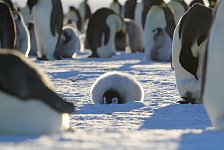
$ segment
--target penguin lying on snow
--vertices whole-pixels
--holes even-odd
[[[0,2],[0,21],[1,19],[0,26],[0,47],[3,48],[8,48],[13,49],[15,47],[16,39],[16,26],[14,21],[12,12],[8,5],[5,3],[1,1]]]
[[[23,19],[23,17],[20,13],[15,11],[16,12],[13,12],[14,19],[16,26],[17,35],[15,49],[23,53],[27,58],[30,51],[31,47],[30,40],[30,35],[27,27]]]
[[[173,34],[175,27],[175,22],[173,14],[170,8],[166,6],[161,6],[156,5],[152,6],[147,15],[145,26],[145,31],[144,35],[145,43],[145,55],[146,59],[150,59],[160,61],[169,61],[171,60],[172,48],[172,44]]]
[[[49,60],[53,59],[58,58],[56,50],[59,38],[62,30],[63,20],[63,12],[62,5],[60,0],[27,0],[27,4],[32,12],[35,23],[35,33],[37,42],[38,52],[38,58],[42,60]],[[34,7],[36,8],[32,10],[33,6]]]
[[[86,39],[88,43],[88,45],[92,51],[92,53],[91,57],[110,57],[116,53],[115,42],[115,37],[117,37],[121,38],[125,36],[126,28],[125,24],[123,20],[120,16],[110,9],[106,8],[102,8],[98,10],[93,14],[92,14],[89,20],[88,26],[86,34]]]
[[[105,104],[112,104],[110,103],[118,104],[122,104],[126,103],[130,101],[142,101],[144,98],[144,92],[142,87],[138,81],[135,78],[128,74],[120,72],[107,72],[99,77],[94,83],[91,89],[91,91],[92,99],[94,103]]]
[[[80,51],[82,46],[81,41],[79,37],[80,34],[76,26],[72,25],[67,25],[63,27],[62,33],[59,41],[58,50],[57,50],[60,56],[64,58],[72,58],[76,57],[77,52]]]
[[[200,71],[204,53],[207,42],[207,37],[211,23],[212,19],[212,9],[204,6],[200,4],[196,4],[192,7],[191,7],[181,19],[176,28],[174,34],[174,38],[172,52],[172,63],[175,71],[176,83],[178,91],[183,101],[180,101],[180,103],[201,103],[200,96],[200,88],[199,81],[201,78]]]
[[[66,129],[70,128],[69,117],[68,113],[74,113],[74,105],[64,100],[54,92],[52,91],[52,87],[47,76],[42,73],[37,69],[35,65],[20,53],[16,51],[12,51],[1,49],[0,56],[0,121],[0,134],[46,134],[60,131]]]
[[[210,32],[207,50],[205,57],[203,75],[202,96],[203,102],[207,111],[212,124],[217,130],[223,130],[224,128],[224,98],[223,100],[224,95],[223,88],[224,82],[223,78],[224,74],[224,69],[222,65],[223,63],[224,65],[224,31],[219,29],[223,29],[224,25],[223,15],[224,11],[224,1],[222,0],[218,2],[218,3],[214,17],[212,26]]]

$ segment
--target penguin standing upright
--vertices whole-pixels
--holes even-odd
[[[35,24],[32,22],[28,22],[27,25],[28,31],[29,29],[30,40],[30,44],[31,48],[29,54],[30,55],[35,55],[36,57],[37,53],[37,46],[35,34],[34,28]]]
[[[128,0],[125,2],[124,11],[124,18],[134,19],[135,9],[137,4],[137,0]]]
[[[109,104],[113,103],[118,104],[123,104],[132,101],[142,101],[144,98],[144,91],[141,85],[134,77],[129,74],[121,72],[113,71],[111,72],[107,72],[102,75],[96,80],[92,86],[91,91],[92,99],[94,103],[101,104]]]
[[[81,16],[83,20],[83,24],[84,23],[88,20],[91,15],[91,9],[88,3],[88,0],[82,0],[84,1],[80,3],[79,7],[79,11]]]
[[[122,16],[122,6],[119,2],[118,0],[113,0],[113,1],[110,5],[110,7],[113,11],[121,16]]]
[[[16,41],[16,26],[14,21],[12,12],[9,6],[4,2],[0,1],[0,33],[0,47],[3,48],[7,48],[14,49]]]
[[[14,19],[16,26],[17,35],[15,49],[23,53],[27,58],[28,56],[28,55],[30,51],[31,47],[30,40],[30,35],[27,27],[23,19],[23,16],[18,12],[14,11],[13,13]]]
[[[160,5],[153,5],[149,11],[147,15],[145,26],[144,38],[145,40],[145,58],[160,61],[169,61],[171,60],[172,48],[172,44],[173,34],[175,27],[175,20],[172,12],[170,8],[165,5],[166,6]]]
[[[111,57],[111,56],[116,54],[115,41],[115,37],[119,37],[120,38],[125,37],[126,31],[126,27],[124,22],[122,18],[112,10],[107,8],[102,8],[98,10],[93,14],[92,14],[89,20],[88,26],[86,34],[86,39],[91,50],[92,50],[92,54],[91,57]]]
[[[71,7],[70,5],[69,10],[66,16],[66,23],[69,24],[75,24],[80,32],[81,31],[83,30],[82,26],[83,28],[82,23],[83,25],[82,21],[81,14],[80,16],[79,10],[72,6]]]
[[[32,12],[33,17],[35,22],[35,32],[37,43],[38,50],[37,54],[39,59],[44,60],[49,60],[53,59],[58,58],[56,50],[61,32],[62,31],[63,21],[63,12],[62,5],[60,0],[27,0],[27,4]]]
[[[179,20],[184,14],[188,9],[188,6],[184,0],[171,0],[168,4],[168,5],[173,11],[173,12],[175,19],[176,25],[179,21]]]
[[[222,30],[224,26],[223,14],[224,12],[224,1],[222,0],[221,0],[217,2],[217,6],[216,11],[214,14],[213,22],[210,31],[207,50],[205,56],[203,75],[202,88],[202,94],[201,92],[203,102],[210,119],[213,126],[218,130],[223,130],[224,128],[224,117],[223,119],[224,113],[224,101],[223,99],[224,95],[223,88],[224,82],[223,78],[224,74],[224,67],[223,69],[222,65],[224,62],[224,31]]]
[[[200,96],[200,84],[199,82],[201,78],[200,70],[202,70],[201,65],[203,61],[203,57],[205,49],[207,42],[207,38],[212,19],[212,14],[213,10],[207,7],[200,4],[196,4],[191,7],[181,19],[177,25],[174,34],[174,39],[172,49],[172,63],[175,73],[177,89],[179,93],[181,98],[184,99],[179,103],[201,103]]]
[[[69,113],[74,113],[74,106],[71,102],[67,102],[58,95],[52,90],[52,86],[48,77],[38,69],[36,65],[19,52],[11,50],[1,49],[0,56],[0,112],[0,134],[6,134],[29,135],[36,135],[53,133],[62,131],[70,128]]]

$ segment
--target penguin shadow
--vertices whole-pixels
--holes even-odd
[[[208,150],[217,149],[215,150],[222,149],[224,146],[224,131],[214,131],[206,130],[208,131],[204,131],[201,133],[189,133],[182,135],[182,137],[180,139],[180,143],[178,149],[179,150],[203,150]]]
[[[76,111],[76,114],[106,114],[110,115],[116,112],[129,112],[146,106],[145,105],[143,102],[135,101],[130,101],[130,102],[123,104],[88,104],[78,108]]]
[[[211,124],[208,117],[203,105],[184,105],[174,104],[158,109],[154,110],[153,115],[149,117],[149,118],[145,120],[140,128],[140,130],[145,129],[164,129],[168,130],[179,129],[204,129],[211,126]]]
[[[22,143],[28,141],[35,140],[41,137],[43,135],[31,135],[33,136],[29,135],[25,136],[27,135],[1,135],[0,138],[0,143],[7,143],[5,144],[10,143],[14,142],[12,143],[17,144]]]

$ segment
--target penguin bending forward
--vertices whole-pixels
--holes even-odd
[[[88,25],[86,34],[86,38],[88,45],[91,49],[92,53],[91,57],[102,57],[106,58],[116,54],[115,41],[115,37],[120,38],[125,37],[126,33],[126,27],[124,22],[122,18],[112,10],[107,8],[100,8],[102,9],[98,9],[95,13],[91,15]]]
[[[133,77],[129,74],[120,72],[112,71],[113,72],[108,72],[102,75],[96,80],[92,86],[91,91],[92,99],[94,103],[99,104],[112,104],[110,103],[117,104],[123,104],[132,101],[142,101],[144,98],[144,91],[140,83]]]
[[[0,46],[1,48],[5,48],[14,49],[16,42],[16,26],[14,21],[12,12],[9,6],[4,2],[0,1],[0,21]]]
[[[62,30],[63,22],[63,12],[62,5],[60,0],[28,0],[27,3],[28,6],[32,12],[33,17],[35,22],[35,32],[37,43],[38,50],[37,54],[39,59],[44,60],[51,60],[57,58],[58,58],[56,49],[58,44],[59,38]]]
[[[52,90],[52,86],[49,80],[46,75],[39,71],[35,64],[30,61],[23,55],[17,51],[1,49],[0,54],[0,121],[0,134],[8,134],[35,135],[52,133],[62,131],[70,128],[69,117],[69,113],[74,113],[74,105],[64,100]]]
[[[145,55],[146,59],[150,59],[158,61],[169,61],[171,60],[172,48],[172,44],[173,34],[175,27],[175,22],[173,14],[170,8],[166,6],[163,6],[156,5],[152,6],[147,15],[145,26],[145,31],[144,35],[145,43]]]
[[[223,88],[224,82],[223,78],[224,74],[224,67],[223,69],[222,65],[224,62],[224,31],[219,29],[221,29],[224,27],[223,12],[224,14],[224,1],[222,0],[217,2],[216,8],[216,12],[214,14],[213,22],[210,31],[207,50],[205,56],[203,75],[202,88],[202,99],[205,107],[210,119],[213,126],[218,130],[224,130],[224,98],[223,100],[224,95]]]
[[[200,96],[200,85],[202,65],[203,61],[203,57],[207,43],[207,38],[212,19],[212,14],[213,10],[207,7],[200,4],[196,4],[191,7],[181,19],[177,25],[174,34],[174,39],[172,47],[172,63],[175,73],[177,89],[183,101],[180,101],[180,103],[201,103]]]

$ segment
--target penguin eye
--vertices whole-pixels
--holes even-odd
[[[158,29],[156,28],[152,30],[152,31],[154,35],[158,34]]]

